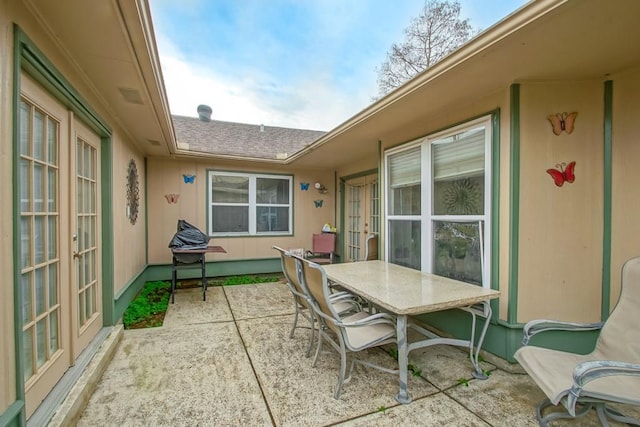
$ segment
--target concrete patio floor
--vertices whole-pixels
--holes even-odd
[[[411,376],[408,387],[414,402],[402,406],[394,400],[398,387],[397,376],[358,366],[351,381],[345,385],[340,401],[333,398],[339,363],[338,354],[327,345],[316,367],[312,367],[312,358],[305,358],[309,329],[297,329],[293,338],[288,338],[293,316],[292,297],[285,283],[210,287],[204,302],[200,288],[177,290],[175,303],[168,308],[163,327],[133,330],[114,329],[78,383],[51,420],[50,426],[433,426],[537,426],[533,408],[544,396],[532,380],[517,367],[487,354],[482,368],[492,372],[488,380],[472,380],[467,351],[456,347],[436,346],[410,353],[410,363],[421,369],[420,377]],[[360,357],[393,367],[394,361],[385,351],[375,349]],[[556,422],[560,426],[599,426],[595,413],[579,420]]]

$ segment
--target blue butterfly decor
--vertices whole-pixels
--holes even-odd
[[[300,186],[302,191],[307,191],[309,188],[309,184],[307,181],[306,183],[300,182]]]
[[[197,176],[193,175],[183,174],[184,183],[194,183],[195,177]]]
[[[321,199],[319,200],[314,200],[315,207],[317,208],[321,208],[323,205],[323,200]]]

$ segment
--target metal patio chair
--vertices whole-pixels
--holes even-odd
[[[326,274],[322,266],[304,259],[295,257],[302,267],[301,283],[306,292],[311,296],[310,302],[321,325],[319,329],[319,339],[313,364],[315,366],[320,353],[323,341],[327,341],[341,355],[341,363],[338,381],[333,398],[339,399],[343,384],[350,380],[355,363],[381,370],[385,372],[398,374],[398,369],[394,370],[352,357],[348,377],[346,378],[347,353],[355,353],[366,349],[396,342],[396,325],[395,318],[387,313],[371,314],[362,310],[354,314],[342,315],[336,311],[330,301],[330,287],[328,283]]]
[[[293,296],[295,309],[294,320],[289,336],[293,338],[295,330],[298,326],[298,320],[300,316],[304,318],[308,321],[311,331],[306,357],[310,356],[313,343],[315,337],[316,323],[314,312],[308,300],[308,296],[303,289],[300,282],[300,272],[296,261],[291,252],[273,245],[273,249],[277,250],[281,256],[282,269],[288,286]],[[345,292],[337,292],[331,294],[331,299],[332,305],[337,312],[342,313],[352,311],[357,311],[360,309],[359,302],[352,294]]]
[[[312,248],[311,253],[306,257],[310,259],[314,262],[320,264],[333,264],[335,261],[335,249],[336,235],[332,233],[323,233],[319,234],[313,234],[312,239]]]
[[[513,355],[547,396],[536,408],[537,416],[540,426],[546,426],[551,421],[562,418],[576,418],[584,415],[594,408],[602,425],[609,426],[607,418],[634,425],[640,425],[640,420],[628,417],[610,407],[609,403],[625,404],[640,406],[640,326],[639,322],[640,304],[640,256],[626,262],[622,270],[622,287],[620,296],[616,306],[606,322],[589,324],[558,322],[546,320],[535,320],[525,324],[523,344],[526,346],[521,348]],[[531,337],[538,333],[551,330],[596,330],[601,329],[594,351],[586,355],[582,355],[527,345]],[[544,414],[545,409],[558,404],[563,411]]]
[[[376,233],[372,233],[367,236],[365,243],[365,253],[364,260],[366,261],[379,259],[378,256],[378,236]]]

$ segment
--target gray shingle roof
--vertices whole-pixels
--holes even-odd
[[[197,118],[173,115],[172,117],[178,145],[188,143],[188,150],[201,153],[218,154],[263,159],[282,159],[282,154],[287,153],[287,158],[327,133],[323,131],[307,130],[247,124],[212,120],[207,122]]]

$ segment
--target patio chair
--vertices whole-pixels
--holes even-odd
[[[540,426],[546,426],[551,421],[561,418],[576,418],[584,415],[594,407],[602,426],[609,426],[607,418],[635,425],[640,425],[640,420],[628,417],[610,407],[609,403],[625,404],[640,406],[640,328],[638,324],[638,314],[640,310],[640,257],[626,262],[622,270],[622,287],[620,296],[616,306],[606,322],[586,324],[558,322],[546,320],[535,320],[525,324],[523,346],[513,355],[547,396],[536,408],[537,416]],[[531,337],[538,333],[551,330],[599,330],[600,332],[594,351],[586,355],[582,355],[527,345]],[[563,412],[551,412],[544,416],[543,411],[551,406],[562,404]]]
[[[294,320],[289,336],[293,338],[295,330],[298,326],[298,320],[300,315],[308,321],[311,331],[306,357],[310,356],[313,343],[315,336],[316,322],[314,313],[308,300],[308,296],[304,291],[300,283],[299,277],[300,273],[296,260],[292,255],[292,253],[274,245],[273,249],[277,250],[281,256],[282,269],[288,286],[293,296],[295,309]],[[345,292],[333,293],[331,297],[332,304],[336,311],[342,313],[352,311],[357,311],[360,309],[359,302],[353,295]]]
[[[306,257],[319,264],[333,264],[335,261],[335,243],[336,235],[332,233],[322,233],[320,234],[313,234],[312,239],[312,248],[311,253]]]
[[[343,384],[351,380],[354,362],[390,373],[398,374],[398,369],[394,370],[352,357],[348,376],[346,379],[347,352],[354,353],[370,348],[392,343],[396,343],[396,325],[395,318],[387,313],[372,314],[362,311],[344,316],[337,312],[329,302],[330,292],[326,274],[322,266],[304,259],[296,258],[302,265],[301,283],[306,292],[311,296],[310,302],[321,325],[319,329],[319,340],[313,364],[315,367],[322,345],[325,340],[340,354],[341,362],[338,381],[334,395],[334,399],[339,399]]]
[[[376,233],[372,233],[367,236],[365,243],[365,254],[364,259],[365,261],[374,260],[378,260],[378,236]]]

